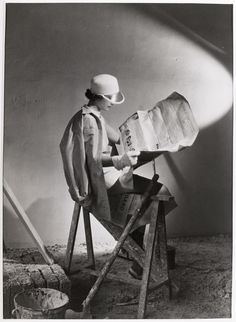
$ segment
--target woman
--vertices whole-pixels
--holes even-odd
[[[120,139],[119,134],[106,123],[100,111],[109,111],[113,105],[117,105],[123,103],[125,99],[123,93],[119,89],[119,85],[117,80],[114,76],[106,74],[101,74],[93,77],[91,81],[91,85],[85,94],[88,99],[88,104],[84,105],[80,111],[73,116],[66,129],[60,145],[63,161],[65,174],[71,196],[74,200],[90,211],[96,216],[114,223],[120,226],[124,227],[130,217],[141,202],[142,196],[150,182],[149,179],[133,174],[133,169],[143,163],[139,162],[140,151],[131,151],[120,155],[114,154],[114,145],[120,143]],[[133,228],[131,235],[142,248],[143,246],[143,240],[145,225],[149,222],[151,213],[156,209],[154,203],[150,203],[144,215],[138,220]],[[130,270],[130,274],[136,278],[141,278],[141,268],[135,261]],[[160,193],[169,194],[168,190],[161,184],[157,183],[154,188],[153,194]],[[168,212],[177,205],[173,202],[167,204]]]

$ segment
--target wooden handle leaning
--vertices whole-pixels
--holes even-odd
[[[28,232],[36,244],[41,254],[46,262],[46,263],[50,265],[54,263],[53,259],[49,256],[48,252],[36,230],[32,224],[24,210],[15,196],[13,192],[8,184],[4,178],[3,189],[4,193],[21,221]]]

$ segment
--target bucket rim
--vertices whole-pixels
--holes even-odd
[[[68,295],[63,292],[60,291],[56,289],[48,288],[31,288],[33,289],[29,289],[23,290],[18,293],[14,295],[14,302],[15,306],[19,306],[30,311],[38,312],[42,312],[53,311],[57,310],[69,304],[69,299]],[[38,290],[51,290],[59,292],[65,295],[67,301],[66,302],[66,303],[55,308],[49,309],[35,309],[28,307],[26,307],[22,305],[17,303],[16,298],[23,293],[25,293],[27,291],[35,291]]]

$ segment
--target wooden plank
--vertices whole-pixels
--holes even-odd
[[[93,246],[92,235],[90,219],[90,212],[83,208],[83,214],[85,231],[86,241],[88,257],[89,265],[91,268],[95,268],[95,260]]]
[[[146,307],[147,299],[147,293],[150,275],[152,262],[154,247],[156,235],[157,226],[157,222],[159,209],[158,207],[158,212],[153,214],[151,218],[150,225],[147,242],[146,248],[145,259],[145,264],[143,268],[142,282],[141,287],[140,293],[138,310],[138,314],[137,318],[142,320],[145,316]]]
[[[78,225],[80,214],[81,206],[77,203],[75,203],[74,208],[71,225],[70,228],[69,236],[67,244],[66,254],[65,258],[64,267],[67,273],[69,274],[70,272],[71,265],[74,248],[74,247],[76,236]]]
[[[4,178],[3,186],[3,190],[7,198],[21,221],[29,234],[30,235],[37,246],[39,250],[47,264],[53,264],[53,259],[48,255],[47,250],[42,241],[34,226],[32,224],[27,215],[12,191],[5,179]]]

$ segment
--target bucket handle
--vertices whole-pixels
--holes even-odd
[[[16,308],[13,309],[11,314],[12,314],[13,319],[17,319],[16,315],[17,311],[19,314],[19,310]]]

